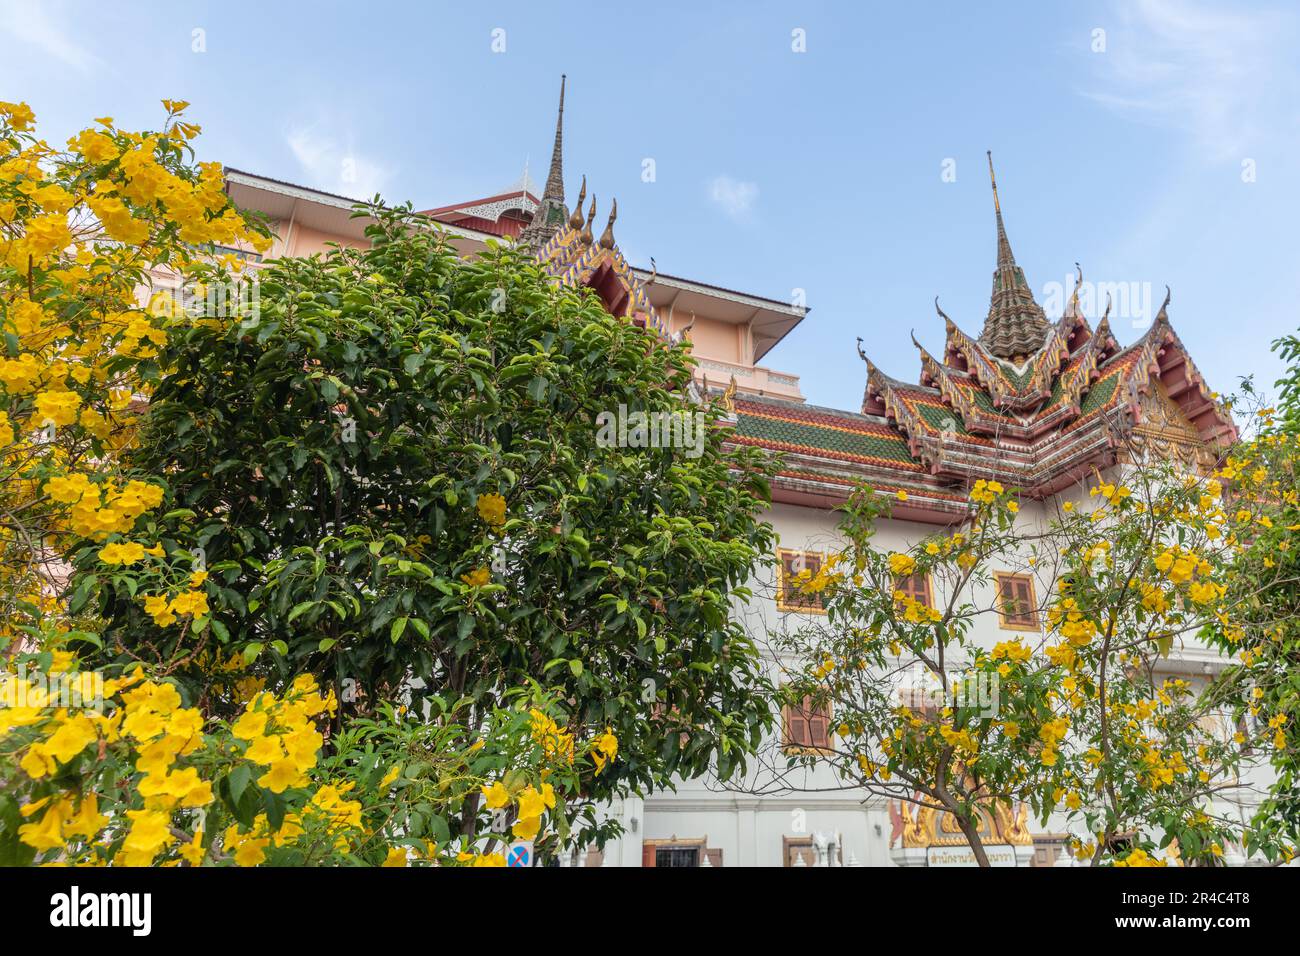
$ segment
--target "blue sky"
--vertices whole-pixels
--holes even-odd
[[[549,155],[559,74],[568,73],[566,174],[571,201],[584,171],[603,205],[618,196],[620,243],[633,262],[781,300],[803,288],[812,312],[764,363],[800,375],[810,402],[856,409],[865,377],[855,338],[887,373],[914,381],[918,363],[908,330],[933,352],[944,340],[933,299],[963,328],[977,335],[987,308],[996,242],[984,151],[992,148],[1011,245],[1050,317],[1077,259],[1088,282],[1123,283],[1139,292],[1113,326],[1123,344],[1139,336],[1146,288],[1152,313],[1170,284],[1172,321],[1211,383],[1227,393],[1245,373],[1268,385],[1280,371],[1267,342],[1297,328],[1300,107],[1300,14],[1293,6],[1148,0],[1122,3],[858,4],[660,2],[648,5],[533,3],[148,3],[121,5],[0,0],[0,99],[31,102],[47,138],[61,140],[96,116],[111,114],[126,128],[157,124],[161,97],[190,99],[203,159],[347,194],[374,192],[424,208],[492,193],[519,179],[526,160],[540,181]],[[646,158],[655,160],[655,182],[641,181]],[[794,52],[795,30],[803,30],[806,52]],[[504,52],[492,50],[497,29],[504,30]]]

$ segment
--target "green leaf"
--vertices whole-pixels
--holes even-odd
[[[291,623],[302,614],[316,605],[316,601],[306,600],[295,605],[286,619],[286,623]]]

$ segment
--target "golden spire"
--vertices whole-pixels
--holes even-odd
[[[613,226],[617,216],[617,201],[615,197],[612,201],[612,207],[607,224],[599,240],[599,244],[602,248],[609,249],[613,249],[614,243]]]
[[[586,194],[586,190],[585,173],[583,176],[579,194],[572,214],[569,219],[568,223],[570,228],[576,231],[581,230],[583,223],[583,213],[582,208],[585,202]]]
[[[592,225],[596,212],[596,195],[593,193],[589,210],[580,238],[583,244],[589,245],[593,242]]]
[[[995,205],[995,211],[1000,214],[1000,205],[998,197],[996,182],[993,165],[991,157],[991,150],[986,151],[993,194]]]

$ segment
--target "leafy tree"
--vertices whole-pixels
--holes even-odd
[[[230,321],[201,316],[171,334],[158,362],[167,370],[152,396],[134,467],[167,477],[166,515],[144,518],[136,534],[170,556],[113,578],[95,571],[91,549],[81,551],[82,600],[102,613],[115,661],[146,660],[181,682],[216,713],[235,707],[230,677],[280,687],[296,673],[314,673],[357,714],[406,694],[470,700],[467,727],[496,709],[507,692],[535,679],[553,689],[576,729],[612,731],[622,743],[616,764],[585,779],[586,795],[596,799],[624,786],[663,787],[673,774],[728,773],[757,745],[770,718],[757,650],[728,613],[731,600],[744,600],[752,563],[769,550],[771,531],[758,517],[768,498],[764,464],[749,451],[724,450],[719,408],[689,402],[690,355],[607,313],[593,294],[558,288],[521,250],[495,246],[474,261],[461,260],[442,234],[409,212],[373,208],[369,248],[274,262],[261,272],[258,302]],[[623,447],[603,440],[597,416],[623,411],[683,416],[699,430],[671,447]],[[176,614],[177,594],[200,594],[203,614]]]
[[[1276,408],[1263,408],[1253,437],[1235,449],[1222,470],[1232,484],[1242,513],[1256,516],[1242,540],[1230,591],[1242,612],[1211,631],[1218,646],[1239,660],[1238,679],[1246,694],[1236,712],[1240,722],[1262,729],[1270,745],[1262,750],[1274,775],[1266,799],[1261,802],[1252,822],[1258,834],[1254,841],[1285,840],[1294,845],[1300,841],[1300,739],[1296,717],[1300,706],[1300,552],[1300,338],[1287,335],[1272,344],[1289,368],[1278,382],[1279,398]]]
[[[1245,773],[1272,745],[1272,729],[1239,721],[1247,696],[1240,667],[1223,651],[1224,675],[1202,687],[1161,665],[1175,646],[1206,648],[1206,637],[1238,629],[1248,614],[1240,590],[1232,591],[1245,538],[1268,520],[1253,502],[1229,495],[1226,484],[1241,470],[1231,465],[1216,477],[1197,479],[1151,463],[1096,483],[1083,508],[1069,502],[1043,520],[1018,518],[1018,497],[995,481],[978,481],[971,491],[968,518],[958,526],[891,553],[874,547],[873,536],[889,502],[866,487],[845,507],[842,548],[813,575],[805,572],[800,587],[823,595],[826,621],[775,639],[790,674],[782,695],[791,707],[808,698],[834,715],[831,748],[816,754],[794,752],[774,762],[773,788],[784,785],[786,771],[819,760],[832,765],[841,786],[951,813],[981,865],[988,865],[980,822],[986,813],[1006,816],[1025,803],[1043,825],[1052,817],[1073,827],[1075,856],[1096,864],[1163,865],[1158,849],[1184,861],[1214,865],[1235,844],[1275,859],[1289,859],[1294,845],[1275,830],[1243,825],[1226,799],[1258,784]],[[995,586],[994,569],[1038,579],[1036,600],[1026,588],[1009,599]],[[994,643],[981,636],[975,624],[1010,615],[1023,629]],[[902,584],[926,575],[934,585],[930,601]]]

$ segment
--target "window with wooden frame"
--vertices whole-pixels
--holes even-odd
[[[1038,617],[1033,578],[1029,575],[1000,572],[994,573],[998,596],[998,611],[1000,626],[1005,629],[1027,631],[1041,631],[1041,626]]]
[[[827,752],[831,750],[830,729],[831,715],[827,705],[816,706],[810,697],[805,696],[799,706],[787,704],[783,707],[782,720],[782,747],[786,752],[807,753]]]
[[[776,601],[779,610],[792,612],[815,613],[825,613],[821,594],[803,591],[799,586],[818,574],[825,556],[818,552],[777,549],[778,575]]]
[[[895,592],[901,591],[906,596],[928,607],[934,607],[930,578],[929,574],[919,572],[905,576],[895,576],[894,581]]]

